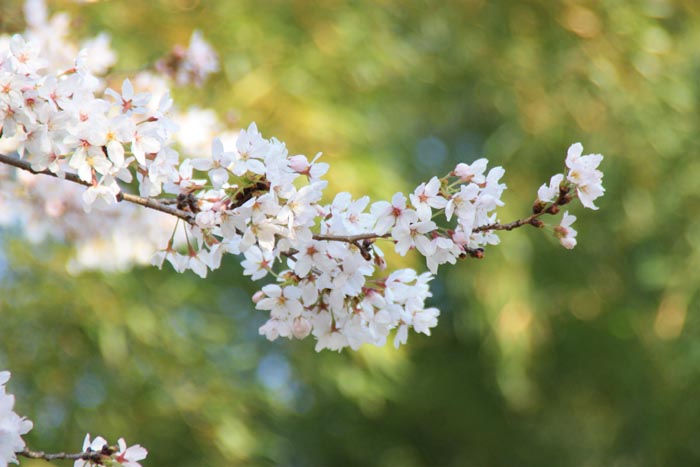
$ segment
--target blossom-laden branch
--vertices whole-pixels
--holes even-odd
[[[267,339],[316,337],[316,349],[358,348],[365,343],[382,346],[393,332],[395,347],[406,342],[409,329],[429,335],[440,312],[424,303],[431,295],[428,284],[441,265],[469,257],[482,258],[486,247],[500,243],[498,233],[529,225],[549,228],[567,249],[576,245],[575,217],[565,211],[561,224],[548,227],[540,218],[545,214],[557,214],[560,208],[578,198],[586,208],[597,209],[593,201],[603,194],[600,154],[583,155],[580,143],[571,146],[566,157],[566,173],[559,173],[539,189],[531,216],[502,225],[497,214],[506,185],[500,181],[506,171],[500,167],[488,168],[487,158],[459,164],[445,176],[431,178],[407,194],[395,193],[390,201],[371,202],[367,196],[355,199],[348,193],[338,193],[329,204],[323,204],[328,164],[289,153],[283,141],[264,138],[254,123],[234,136],[213,139],[210,157],[181,157],[176,149],[177,127],[173,121],[174,105],[168,92],[154,95],[136,81],[124,80],[120,90],[104,89],[90,64],[90,50],[79,52],[70,66],[54,63],[34,35],[14,35],[0,51],[0,144],[11,138],[21,159],[2,156],[0,161],[30,172],[50,175],[87,187],[81,196],[89,218],[105,219],[97,214],[123,200],[174,216],[179,220],[165,248],[155,253],[151,262],[161,268],[166,260],[179,272],[189,269],[202,277],[220,266],[224,254],[241,255],[244,274],[255,280],[273,278],[253,297],[257,309],[269,311],[271,317],[259,330]],[[387,270],[381,239],[401,257],[414,250],[424,256],[429,273],[420,274],[411,269]],[[174,59],[160,65],[168,75],[186,78],[193,73],[172,73],[183,61],[198,62],[178,52]],[[213,70],[209,54],[198,52],[202,70]],[[42,199],[41,185],[37,183],[32,193]],[[201,50],[200,37],[194,37],[192,48]],[[124,192],[126,186],[137,189],[138,195]],[[55,200],[44,197],[46,206],[54,207]]]
[[[195,226],[195,218],[192,212],[171,207],[171,205],[181,203],[176,199],[169,199],[147,198],[132,194],[120,192],[116,195],[117,201],[124,201],[171,215]],[[65,173],[58,175],[47,169],[43,170],[34,170],[30,163],[17,157],[0,154],[0,162],[36,175],[45,175],[61,179],[90,188],[91,184],[84,181],[74,173]],[[472,233],[502,230],[510,231],[525,225],[532,225],[536,227],[541,227],[542,223],[536,219],[546,213],[553,213],[551,208],[549,212],[542,210],[525,218],[516,220],[506,224],[495,223],[474,227]],[[313,240],[336,241],[350,243],[359,247],[363,241],[371,241],[390,238],[390,234],[363,233],[354,235],[343,235],[313,234]]]

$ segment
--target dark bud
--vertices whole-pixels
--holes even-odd
[[[177,197],[177,208],[180,210],[185,210],[187,207],[187,195],[182,193],[179,193]]]
[[[571,195],[567,194],[564,196],[562,196],[558,199],[557,204],[560,205],[565,205],[571,202],[573,198],[572,197]]]
[[[480,259],[484,258],[484,249],[482,248],[471,249],[467,248],[465,251],[471,258]]]
[[[367,240],[364,240],[360,246],[360,252],[362,256],[365,260],[370,261],[372,260],[372,256],[370,251],[371,247],[371,242]]]
[[[556,204],[552,204],[547,210],[547,213],[552,214],[556,214],[559,212],[559,208]]]
[[[537,228],[540,228],[544,226],[544,222],[538,219],[534,219],[529,223],[532,225]]]
[[[570,193],[571,193],[571,189],[568,187],[561,186],[560,189],[560,193],[557,202],[558,205],[565,205],[572,201],[572,197]]]
[[[532,207],[532,210],[533,214],[538,214],[542,212],[545,206],[539,199],[535,201]]]

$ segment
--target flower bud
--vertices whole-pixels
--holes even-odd
[[[546,205],[546,203],[544,203],[538,199],[533,203],[532,210],[533,214],[537,214],[541,213],[544,209]]]
[[[302,339],[308,336],[311,330],[311,324],[305,317],[299,316],[294,320],[292,328],[292,332],[295,338]]]
[[[548,213],[553,215],[558,213],[560,209],[559,208],[556,204],[552,204],[547,210]]]
[[[459,163],[453,172],[460,180],[462,182],[468,183],[473,179],[475,174],[473,173],[472,169],[468,164],[464,163]]]
[[[264,292],[260,291],[256,291],[252,297],[252,300],[255,305],[256,304],[265,297],[265,296]]]
[[[298,173],[302,174],[308,172],[310,165],[306,157],[302,155],[297,155],[289,158],[289,165],[291,169]]]

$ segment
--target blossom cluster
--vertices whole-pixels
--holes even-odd
[[[21,436],[26,434],[33,428],[33,423],[23,417],[21,417],[13,411],[15,400],[14,396],[6,393],[5,385],[9,381],[11,374],[7,371],[0,371],[0,467],[7,467],[9,462],[18,463],[16,453],[22,451],[25,447],[25,443]]]
[[[604,156],[598,154],[583,155],[583,146],[578,142],[569,147],[565,162],[567,169],[566,175],[560,173],[551,177],[549,185],[543,184],[539,189],[536,203],[534,208],[535,212],[542,212],[546,208],[550,213],[555,214],[560,206],[570,202],[574,191],[584,207],[595,210],[599,209],[593,202],[605,193],[602,184],[603,173],[598,168]],[[572,228],[571,224],[576,220],[576,216],[570,215],[567,210],[563,216],[560,224],[554,227],[554,234],[565,248],[572,249],[576,244],[577,231]]]
[[[72,184],[45,178],[39,179],[27,172],[19,173],[0,166],[0,225],[21,224],[29,239],[35,242],[49,238],[69,242],[74,248],[75,254],[68,264],[69,271],[76,273],[85,269],[126,270],[134,264],[147,264],[153,253],[174,228],[175,218],[155,211],[142,209],[134,205],[102,205],[93,208],[89,217],[85,215],[82,197],[85,190]],[[73,76],[77,54],[93,76],[90,80],[99,94],[103,88],[105,79],[98,79],[116,62],[116,55],[109,45],[109,37],[104,33],[78,44],[69,35],[70,18],[62,12],[49,17],[44,0],[27,0],[24,7],[27,29],[23,36],[34,44],[38,54],[35,60],[43,66],[42,73],[55,75],[64,95],[71,96],[69,82],[62,78],[63,73]],[[46,148],[47,138],[42,133],[47,132],[52,145],[64,144],[65,132],[56,133],[51,129],[60,123],[65,131],[70,120],[68,111],[52,114],[41,102],[35,103],[31,94],[25,94],[25,106],[44,116],[45,121],[33,122],[31,114],[23,116],[30,124],[13,129],[13,121],[5,116],[15,112],[17,95],[8,84],[3,84],[4,97],[0,99],[0,155],[27,150],[37,146]],[[170,71],[175,74],[161,75],[144,70],[133,77],[133,86],[140,91],[149,91],[152,97],[147,106],[154,111],[168,91],[169,77],[181,84],[199,84],[212,72],[218,70],[218,61],[211,48],[195,30],[189,48],[175,47],[182,59],[172,64]],[[193,109],[183,112],[173,108],[171,119],[184,128],[173,136],[183,155],[191,155],[201,151],[201,140],[223,130],[211,111]],[[11,54],[12,37],[0,35],[0,58]],[[12,86],[25,86],[27,91],[36,92],[27,76],[14,76]],[[179,246],[185,239],[180,232],[173,241]],[[227,131],[221,138],[231,139],[234,134]],[[2,71],[4,81],[11,77]],[[98,107],[105,104],[93,104],[84,107]]]
[[[397,192],[390,201],[371,202],[367,196],[354,200],[349,193],[338,193],[330,204],[320,204],[327,183],[320,178],[329,169],[327,164],[300,155],[290,156],[284,144],[275,139],[265,139],[254,125],[239,133],[235,147],[227,152],[220,140],[213,141],[211,158],[186,159],[179,168],[179,178],[165,187],[168,192],[178,192],[179,206],[194,213],[193,225],[187,227],[187,252],[179,253],[170,245],[155,256],[154,263],[159,266],[167,259],[178,272],[190,269],[204,278],[209,269],[217,269],[224,253],[242,254],[244,273],[255,281],[273,275],[277,283],[264,286],[255,299],[257,308],[270,311],[270,319],[259,331],[270,339],[285,337],[303,338],[311,334],[317,338],[317,349],[357,348],[365,343],[384,345],[390,332],[396,328],[395,345],[405,342],[408,328],[428,334],[437,321],[438,311],[425,306],[432,274],[418,274],[411,270],[396,271],[383,277],[379,275],[386,265],[377,240],[386,239],[401,256],[414,249],[425,256],[428,268],[435,274],[439,265],[474,254],[486,245],[499,243],[498,236],[486,226],[496,222],[494,210],[503,203],[500,198],[506,186],[499,181],[505,171],[499,166],[487,172],[487,160],[481,159],[470,165],[461,164],[443,178],[434,177],[418,186],[408,197]],[[439,226],[433,219],[441,213],[446,226]]]

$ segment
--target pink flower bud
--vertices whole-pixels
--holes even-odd
[[[459,163],[456,167],[454,171],[455,176],[459,177],[461,181],[465,182],[469,182],[474,177],[474,173],[472,171],[471,167],[467,164],[463,163]]]
[[[451,235],[452,241],[458,245],[464,246],[464,245],[468,244],[469,240],[469,235],[462,231],[456,231]]]
[[[302,339],[308,336],[311,330],[311,325],[309,321],[305,318],[300,316],[295,319],[293,323],[292,332],[295,338]]]
[[[297,155],[289,158],[289,164],[291,169],[298,173],[304,173],[308,171],[310,167],[310,165],[307,159],[304,155]]]
[[[258,291],[252,296],[252,300],[254,304],[256,304],[265,297],[265,295],[262,291]]]

